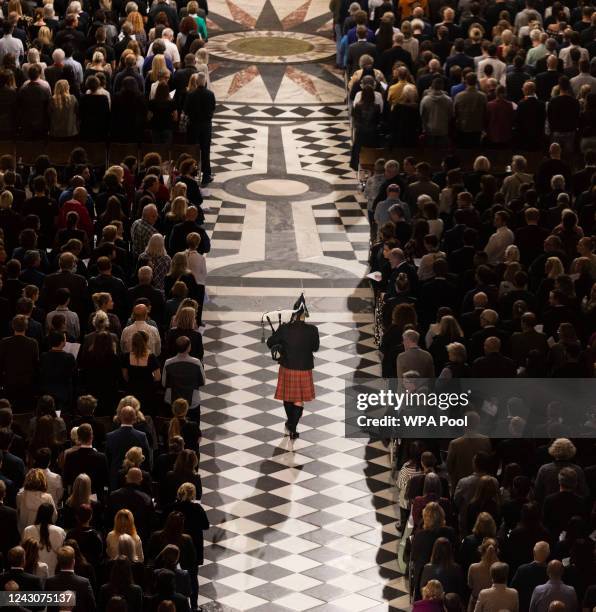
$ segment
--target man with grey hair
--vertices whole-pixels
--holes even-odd
[[[378,67],[382,72],[388,84],[391,80],[392,72],[394,64],[397,62],[404,64],[412,74],[413,68],[413,62],[411,54],[407,50],[402,47],[404,40],[404,36],[402,32],[398,32],[393,34],[393,46],[389,49],[385,50],[380,56],[378,60]]]
[[[202,177],[201,186],[204,187],[213,181],[210,159],[210,153],[212,133],[212,120],[216,104],[215,96],[211,90],[207,88],[207,77],[202,71],[190,77],[196,80],[196,88],[186,96],[184,111],[188,118],[187,136],[189,143],[197,144],[200,148]]]
[[[388,187],[392,184],[396,184],[400,187],[402,199],[406,197],[406,192],[407,184],[400,174],[400,166],[399,162],[393,159],[391,159],[385,162],[384,171],[385,180],[381,184],[377,194],[373,202],[373,209],[375,209],[379,202],[385,199]]]
[[[143,209],[141,218],[136,220],[132,225],[131,230],[131,238],[133,254],[137,257],[144,251],[152,235],[158,232],[155,226],[159,216],[157,208],[154,204],[146,204]]]
[[[419,373],[421,379],[432,379],[435,375],[435,371],[433,359],[430,353],[419,346],[420,333],[413,329],[409,329],[403,332],[402,337],[404,347],[404,351],[398,355],[396,363],[397,378],[402,379],[405,372],[413,370]],[[400,380],[400,386],[402,385]]]
[[[128,303],[129,309],[134,307],[138,303],[145,300],[149,302],[151,309],[150,313],[152,319],[158,327],[162,325],[165,304],[163,292],[152,285],[153,275],[153,270],[148,266],[142,266],[137,273],[138,282],[135,286],[128,289]]]
[[[587,500],[578,494],[578,476],[575,470],[570,467],[563,467],[558,474],[558,479],[559,491],[546,496],[543,503],[543,519],[545,527],[551,532],[554,541],[558,541],[560,535],[567,527],[572,517],[579,516],[585,519],[589,519],[589,508]]]
[[[180,65],[180,54],[178,49],[174,42],[174,31],[170,28],[164,28],[161,39],[156,39],[151,45],[148,50],[148,55],[153,54],[153,48],[156,41],[161,40],[165,47],[164,56],[172,62],[174,68],[178,68]]]

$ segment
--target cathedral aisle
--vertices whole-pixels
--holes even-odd
[[[335,48],[327,0],[250,0],[243,2],[216,0],[209,4],[211,86],[218,99],[212,157],[216,182],[210,185],[206,217],[213,247],[208,259],[210,301],[204,314],[207,385],[202,390],[201,473],[204,487],[203,502],[213,525],[206,537],[205,564],[200,571],[200,602],[206,610],[263,610],[388,611],[408,608],[406,589],[396,564],[395,494],[390,482],[388,454],[382,445],[343,437],[343,385],[357,377],[380,376],[379,358],[373,341],[371,293],[365,280],[369,233],[365,205],[349,163],[349,128],[342,75],[334,68]],[[314,371],[317,399],[307,405],[297,442],[283,437],[284,410],[273,398],[278,368],[262,340],[261,315],[267,310],[290,307],[302,290],[322,340]]]

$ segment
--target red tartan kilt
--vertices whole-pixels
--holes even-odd
[[[291,402],[301,402],[312,401],[315,397],[315,393],[312,372],[312,370],[296,370],[290,369],[280,366],[278,376],[277,386],[274,399]]]

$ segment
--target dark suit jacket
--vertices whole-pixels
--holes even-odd
[[[527,612],[529,609],[531,598],[534,588],[539,585],[543,584],[547,581],[546,564],[540,564],[533,562],[521,565],[517,570],[511,582],[511,587],[517,589],[519,596],[519,608],[520,612]]]
[[[76,596],[76,605],[73,609],[73,612],[94,612],[96,609],[96,604],[94,594],[90,583],[88,579],[77,575],[73,572],[69,572],[59,571],[56,575],[47,579],[45,585],[45,590],[50,591],[73,591]],[[58,611],[58,607],[48,607],[48,611]]]
[[[25,336],[11,336],[0,341],[0,380],[6,385],[15,385],[19,386],[34,385],[36,378],[36,371],[39,361],[39,349],[36,341]]]
[[[538,98],[544,101],[550,100],[551,92],[553,87],[558,84],[558,81],[561,75],[558,71],[546,71],[536,75],[536,91]]]
[[[544,499],[543,506],[543,523],[551,532],[553,536],[553,540],[556,541],[562,531],[566,529],[570,519],[574,516],[582,516],[586,518],[588,514],[588,509],[586,499],[572,492],[566,491],[562,491],[549,495]]]
[[[13,547],[18,545],[20,541],[20,538],[17,521],[17,514],[15,509],[0,503],[0,525],[2,525],[2,529],[0,529],[0,552],[5,559],[8,551]]]
[[[19,586],[19,591],[41,591],[43,588],[43,584],[41,579],[22,570],[13,569],[9,569],[0,575],[0,589],[5,590],[5,584],[11,580],[16,582]],[[23,609],[36,610],[41,610],[42,608],[30,606]],[[14,608],[10,608],[10,610],[14,610]]]
[[[319,335],[316,326],[300,321],[281,325],[277,330],[267,341],[269,347],[280,344],[283,348],[280,363],[285,368],[297,370],[312,370],[314,366],[313,357],[313,353],[319,349]]]
[[[149,537],[151,526],[151,520],[153,516],[154,508],[152,500],[150,496],[135,485],[128,485],[128,484],[110,493],[108,500],[108,511],[107,524],[113,524],[113,519],[118,510],[125,508],[130,510],[135,517],[135,523],[141,538]]]
[[[89,279],[89,293],[91,294],[98,292],[106,292],[110,293],[114,302],[114,309],[121,320],[124,320],[128,313],[128,295],[126,287],[120,279],[110,275],[100,274]]]
[[[364,55],[369,55],[376,61],[378,53],[376,45],[367,41],[358,41],[349,45],[347,53],[347,66],[348,74],[351,75],[359,68],[359,60]]]
[[[379,68],[383,73],[387,82],[391,82],[392,71],[393,67],[396,62],[402,62],[412,73],[413,63],[411,54],[400,46],[395,46],[381,53],[378,62]]]
[[[58,289],[63,288],[69,288],[71,295],[70,308],[78,314],[80,320],[85,320],[85,316],[89,308],[89,299],[87,289],[87,283],[84,277],[79,275],[68,272],[59,271],[45,276],[41,297],[41,301],[45,308],[48,312],[54,309],[57,305],[55,296]]]
[[[146,459],[144,466],[145,469],[150,469],[151,465],[151,452],[149,448],[146,435],[132,427],[122,426],[106,435],[106,454],[109,467],[110,483],[112,490],[118,487],[118,474],[127,451],[135,445],[141,448]]]
[[[193,221],[187,220],[177,224],[173,228],[169,238],[168,247],[168,252],[173,256],[175,253],[183,251],[187,248],[186,241],[188,234],[195,232],[199,234],[201,239],[197,252],[204,254],[209,252],[211,247],[210,239],[203,227]]]
[[[514,138],[517,145],[524,150],[539,150],[544,140],[544,127],[546,116],[546,109],[544,101],[534,97],[520,100],[515,114],[514,123]]]
[[[151,285],[146,285],[138,284],[128,290],[128,307],[130,311],[134,305],[136,300],[140,298],[145,298],[149,300],[151,304],[151,318],[160,327],[163,323],[163,316],[165,304],[163,293]]]
[[[63,470],[63,482],[65,486],[71,486],[79,473],[86,473],[91,477],[92,489],[94,493],[102,494],[104,489],[108,484],[108,468],[106,456],[93,448],[84,447],[67,453],[66,452]]]
[[[545,357],[549,349],[546,335],[535,330],[530,331],[514,333],[511,338],[511,354],[512,358],[517,365],[523,365],[527,356],[531,350],[537,350]]]
[[[496,327],[492,326],[482,328],[478,331],[472,334],[469,343],[469,352],[470,361],[484,355],[484,343],[487,338],[492,337],[498,337],[501,341],[501,349],[504,353],[508,353],[508,337],[503,331]]]
[[[516,368],[513,361],[499,353],[493,353],[486,356],[477,358],[472,365],[472,377],[477,378],[515,378],[516,374]]]

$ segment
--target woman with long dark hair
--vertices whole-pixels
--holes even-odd
[[[354,122],[355,134],[352,150],[350,166],[354,170],[358,170],[360,151],[362,147],[375,147],[379,145],[379,124],[381,117],[381,112],[375,100],[374,77],[363,77],[363,81],[373,81],[363,85],[361,90],[360,99],[354,106],[352,110],[352,114]]]
[[[155,89],[155,94],[148,104],[148,115],[152,138],[152,143],[168,144],[172,143],[173,133],[178,116],[175,102],[170,96],[170,91],[167,83],[159,81]]]
[[[176,498],[177,492],[180,486],[185,483],[192,483],[196,489],[197,498],[200,499],[202,495],[202,484],[200,476],[198,473],[198,457],[195,451],[189,449],[185,449],[179,453],[175,462],[173,470],[169,471],[164,482],[162,482],[160,499],[162,507],[166,507],[174,503]]]
[[[453,550],[451,542],[446,537],[439,537],[434,543],[431,556],[430,563],[426,564],[422,572],[420,583],[421,589],[432,579],[438,580],[442,585],[445,592],[454,592],[464,598],[466,589],[463,574],[460,566],[454,560]]]
[[[133,334],[131,342],[131,352],[123,356],[122,367],[122,375],[126,385],[127,393],[136,397],[140,402],[144,412],[153,415],[155,406],[155,383],[161,379],[161,371],[157,358],[151,351],[149,347],[149,338],[146,332],[140,330]]]
[[[145,124],[146,112],[146,102],[144,97],[139,90],[138,82],[132,77],[125,77],[122,82],[121,90],[113,96],[111,118],[111,137],[113,142],[131,142],[136,143],[141,141]]]
[[[53,524],[55,513],[55,509],[53,505],[48,503],[43,503],[38,508],[34,524],[30,525],[23,530],[23,539],[31,538],[37,542],[39,547],[39,561],[47,564],[49,576],[54,576],[57,562],[57,553],[59,548],[63,545],[65,538],[65,533],[63,529]]]
[[[113,409],[118,397],[118,382],[121,376],[120,361],[116,353],[112,336],[107,330],[96,334],[92,343],[87,350],[80,351],[78,358],[78,363],[80,371],[80,383],[85,393],[92,395],[98,400],[97,416],[104,416],[113,414]]]

